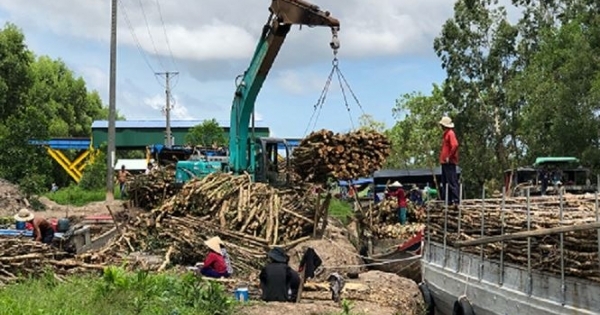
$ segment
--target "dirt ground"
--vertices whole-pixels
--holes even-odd
[[[109,212],[105,206],[109,206],[114,214],[124,209],[123,201],[119,200],[115,200],[111,202],[93,202],[80,207],[60,205],[45,197],[40,197],[39,200],[46,206],[46,210],[40,213],[47,218],[56,218],[72,216],[99,215],[109,215]]]
[[[67,206],[57,204],[46,197],[40,197],[39,201],[43,203],[47,209],[39,213],[48,218],[59,218],[71,216],[79,216],[103,214],[109,214],[106,205],[110,206],[114,213],[124,209],[123,202],[118,200],[111,202],[95,202],[81,207]],[[12,216],[18,212],[21,208],[29,208],[30,204],[26,197],[21,192],[18,186],[11,183],[3,179],[0,179],[0,216]]]
[[[239,314],[242,315],[278,315],[282,314],[293,315],[322,315],[341,314],[342,308],[332,301],[305,301],[298,304],[286,303],[265,303],[253,302],[242,308]],[[388,307],[382,307],[370,302],[357,301],[352,303],[352,314],[377,315],[393,315],[398,314],[394,308]]]

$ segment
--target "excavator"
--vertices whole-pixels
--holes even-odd
[[[289,167],[290,162],[288,158],[282,159],[277,149],[284,148],[287,158],[291,153],[291,149],[284,139],[254,136],[255,101],[278,54],[288,33],[293,25],[313,27],[318,26],[325,26],[330,28],[332,33],[331,47],[335,55],[340,46],[338,35],[340,28],[339,20],[331,16],[329,12],[323,11],[317,6],[302,0],[272,0],[269,8],[270,14],[264,27],[250,64],[244,74],[236,77],[236,89],[231,110],[229,141],[229,158],[227,162],[216,163],[212,161],[200,159],[176,162],[176,183],[180,184],[188,181],[193,178],[200,177],[219,171],[232,172],[236,174],[248,173],[255,182],[266,182],[275,186],[286,186],[290,180],[288,172],[277,171]]]

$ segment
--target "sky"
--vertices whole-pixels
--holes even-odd
[[[453,1],[447,0],[311,0],[323,10],[328,11],[341,22],[340,39],[341,47],[338,53],[339,68],[349,84],[343,88],[347,95],[347,107],[336,76],[332,82],[318,119],[314,109],[332,67],[331,32],[327,27],[293,27],[286,39],[256,101],[257,126],[270,126],[272,136],[290,138],[302,137],[312,130],[324,128],[336,131],[346,131],[357,126],[359,116],[365,112],[390,127],[395,123],[391,111],[400,95],[414,91],[429,93],[433,84],[443,82],[445,73],[433,50],[433,39],[440,33],[443,23],[452,16]],[[154,73],[170,71],[180,72],[171,81],[173,100],[172,120],[198,120],[215,118],[220,121],[228,121],[235,85],[235,78],[248,67],[262,28],[268,17],[269,0],[222,1],[216,0],[120,0],[118,8],[117,91],[116,107],[129,120],[164,120],[165,78]],[[85,79],[90,89],[98,91],[104,102],[108,105],[110,20],[110,1],[34,0],[0,0],[0,20],[13,23],[23,30],[28,47],[38,55],[45,55],[62,60],[79,76]],[[350,95],[348,87],[355,93],[358,102]]]

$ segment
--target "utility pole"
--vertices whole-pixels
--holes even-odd
[[[116,132],[115,119],[116,121],[116,66],[117,24],[117,10],[118,0],[111,0],[111,25],[110,48],[110,68],[109,91],[109,105],[108,128],[107,170],[106,185],[106,201],[110,201],[114,200],[114,161],[116,146],[115,142]]]
[[[165,89],[166,99],[166,104],[164,109],[165,111],[166,121],[165,142],[165,146],[170,147],[173,145],[173,139],[171,129],[171,120],[170,114],[172,107],[170,100],[171,100],[170,80],[174,77],[180,73],[176,72],[161,72],[155,74],[160,76],[165,75],[166,85]]]

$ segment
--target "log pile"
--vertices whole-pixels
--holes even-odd
[[[344,134],[324,130],[313,132],[300,142],[299,146],[294,149],[292,157],[295,171],[304,181],[318,183],[326,183],[328,179],[333,178],[341,180],[346,180],[369,176],[375,171],[380,169],[390,153],[391,147],[390,142],[385,135],[371,131],[359,130]]]
[[[53,271],[59,280],[61,275],[94,271],[101,271],[104,266],[98,265],[88,264],[67,253],[50,246],[24,238],[10,237],[0,237],[0,285],[4,285],[29,276],[39,276],[43,274],[47,271]]]
[[[161,207],[130,220],[126,231],[111,250],[119,252],[128,251],[142,251],[165,255],[167,260],[172,263],[191,265],[201,262],[206,254],[206,248],[203,244],[204,240],[216,235],[225,241],[236,271],[255,270],[263,264],[266,252],[271,245],[289,247],[309,238],[313,231],[314,205],[310,188],[277,189],[263,183],[253,183],[248,175],[236,176],[223,173],[213,173],[202,179],[195,179],[185,184],[179,192],[164,203]]]
[[[147,210],[151,210],[159,206],[166,200],[171,197],[177,192],[177,187],[173,185],[175,177],[175,169],[171,166],[152,170],[150,174],[142,174],[134,176],[127,184],[127,189],[129,197],[133,200],[134,206]]]
[[[370,231],[372,235],[379,239],[396,239],[405,240],[411,237],[418,232],[424,227],[423,221],[416,219],[421,217],[421,208],[409,202],[407,207],[408,215],[408,223],[404,225],[399,224],[397,205],[396,199],[387,199],[378,203],[367,210],[365,215],[360,218],[361,223],[366,229]],[[413,214],[418,212],[418,216]]]
[[[484,236],[501,235],[502,213],[504,213],[504,234],[527,231],[527,203],[525,198],[507,198],[503,212],[500,199],[472,200],[463,200],[460,206],[461,231],[458,236],[458,222],[459,218],[458,207],[448,207],[447,242],[451,247],[457,241],[476,239],[481,236],[482,216],[482,208],[484,219]],[[564,244],[565,270],[567,275],[594,280],[600,282],[600,274],[598,252],[598,232],[594,230],[564,233]],[[532,265],[535,270],[560,273],[560,234],[539,237],[531,237]],[[559,215],[560,211],[560,197],[537,197],[530,200],[531,230],[559,227],[561,224]],[[596,221],[595,202],[593,198],[582,196],[567,196],[563,202],[564,215],[562,226],[592,223]],[[443,244],[444,232],[445,206],[440,202],[431,202],[429,206],[431,220],[429,226],[432,241]],[[504,242],[505,262],[527,267],[527,239],[523,238]],[[499,259],[502,242],[483,245],[485,257],[489,259]],[[481,246],[463,247],[463,251],[479,254]]]

